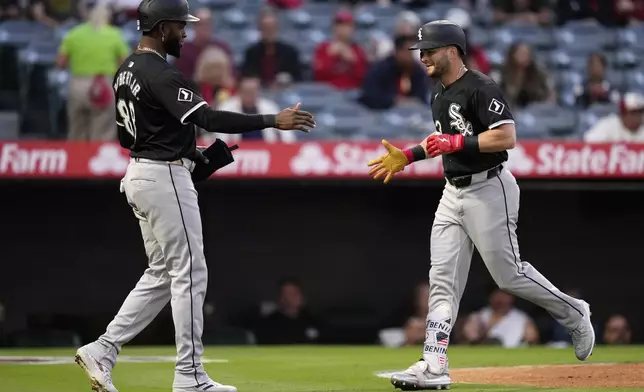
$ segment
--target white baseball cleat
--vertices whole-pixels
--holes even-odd
[[[582,301],[583,318],[578,327],[570,331],[576,357],[581,361],[587,360],[592,354],[595,344],[596,336],[590,317],[592,313],[591,313],[589,304],[584,301]]]
[[[216,382],[210,379],[207,380],[207,381],[196,386],[184,387],[173,387],[173,392],[201,392],[205,391],[210,392],[237,392],[237,388],[233,386],[225,385]]]
[[[97,361],[87,350],[84,345],[76,351],[75,361],[86,373],[92,384],[92,390],[99,392],[118,392],[118,391],[112,382],[111,375],[111,369]]]
[[[448,374],[443,374],[439,375],[430,373],[428,364],[424,360],[420,360],[404,371],[393,374],[390,379],[391,383],[396,387],[404,391],[417,390],[445,390],[450,389],[451,383],[451,379]]]

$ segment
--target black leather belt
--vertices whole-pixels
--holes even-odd
[[[447,178],[447,181],[456,188],[460,188],[465,187],[470,185],[474,182],[475,183],[485,180],[493,178],[499,175],[499,174],[503,168],[503,165],[500,165],[491,169],[486,172],[477,173],[472,175],[461,176],[457,177]]]

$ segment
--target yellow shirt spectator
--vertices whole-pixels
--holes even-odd
[[[121,61],[129,54],[130,49],[117,28],[107,25],[96,28],[89,23],[84,23],[71,29],[64,37],[59,51],[61,56],[65,58],[71,74],[75,76],[87,76],[104,75],[112,77],[120,65]]]

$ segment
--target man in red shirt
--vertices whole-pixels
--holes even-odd
[[[313,60],[313,64],[314,80],[322,82],[328,83],[341,90],[359,88],[362,83],[368,67],[368,62],[366,54],[360,46],[353,42],[354,30],[354,22],[352,14],[346,10],[340,10],[334,17],[333,37],[328,41],[322,43],[317,47]]]

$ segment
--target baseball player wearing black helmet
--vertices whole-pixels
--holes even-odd
[[[204,252],[200,211],[194,182],[207,178],[214,170],[233,161],[231,149],[218,139],[210,148],[196,147],[196,126],[210,132],[227,133],[242,133],[270,127],[279,129],[308,131],[315,126],[312,114],[298,109],[300,104],[276,114],[251,115],[213,110],[201,96],[197,88],[166,60],[167,55],[180,57],[187,22],[199,21],[190,14],[186,0],[143,0],[138,7],[139,29],[143,35],[136,50],[120,66],[113,80],[119,142],[123,148],[129,149],[131,158],[120,187],[139,222],[149,266],[102,335],[95,341],[78,349],[75,360],[83,368],[98,392],[118,392],[112,382],[111,373],[122,347],[146,328],[167,304],[171,303],[177,351],[173,392],[236,392],[236,388],[213,381],[205,371],[202,362],[203,304],[207,289],[208,273]]]
[[[434,217],[430,242],[431,264],[429,275],[429,307],[422,358],[407,369],[393,374],[390,381],[395,387],[405,390],[434,389],[449,389],[451,382],[447,352],[450,336],[457,317],[460,301],[465,289],[474,247],[476,247],[491,275],[501,289],[539,305],[570,331],[576,357],[583,361],[591,355],[596,341],[587,302],[565,295],[527,262],[521,260],[516,233],[519,207],[519,188],[514,177],[503,165],[508,157],[507,150],[514,148],[516,139],[515,126],[511,110],[497,84],[489,77],[477,71],[468,70],[462,61],[466,51],[465,33],[451,21],[440,20],[425,24],[418,30],[418,41],[410,49],[419,51],[428,75],[438,81],[430,99],[435,131],[417,146],[402,150],[382,140],[388,153],[368,163],[372,168],[370,172],[376,179],[383,177],[385,184],[407,165],[419,160],[441,156],[446,180],[445,188]]]

